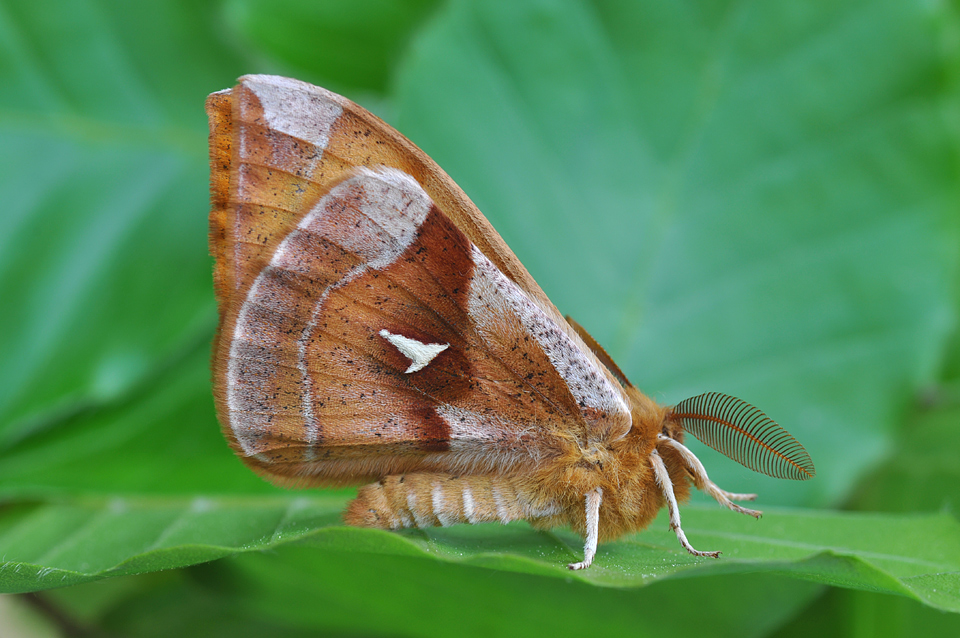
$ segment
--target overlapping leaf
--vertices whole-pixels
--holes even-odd
[[[240,552],[270,549],[295,541],[323,551],[384,554],[454,562],[563,579],[571,577],[564,565],[580,553],[580,540],[569,533],[538,533],[519,523],[500,531],[495,525],[468,526],[403,534],[340,527],[338,520],[342,499],[306,497],[245,499],[207,498],[115,497],[108,499],[72,499],[54,503],[6,508],[0,535],[5,554],[0,571],[0,589],[7,592],[30,591],[85,582],[110,575],[134,574],[186,566]],[[726,557],[719,561],[692,557],[680,547],[662,519],[652,531],[601,547],[595,568],[575,576],[582,581],[609,586],[638,586],[677,576],[767,572],[790,575],[821,583],[910,596],[935,606],[960,612],[960,524],[948,516],[853,515],[782,511],[769,513],[762,525],[717,509],[688,508],[685,512],[687,534],[701,545],[722,548]],[[337,577],[322,568],[312,576],[321,579]]]

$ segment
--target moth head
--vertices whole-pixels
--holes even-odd
[[[803,446],[783,428],[757,408],[739,399],[720,393],[710,392],[682,401],[671,409],[664,425],[664,435],[677,439],[677,430],[690,433],[700,441],[750,469],[773,477],[802,480],[815,476],[814,464]]]

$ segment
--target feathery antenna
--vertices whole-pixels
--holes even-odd
[[[809,455],[801,444],[783,428],[757,408],[739,399],[721,393],[711,392],[684,400],[673,408],[672,416],[679,420],[684,430],[690,433],[702,442],[741,464],[755,471],[779,478],[804,480],[815,476],[814,465]]]

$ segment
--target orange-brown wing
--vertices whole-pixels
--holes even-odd
[[[396,169],[362,170],[333,187],[280,243],[242,303],[231,333],[224,392],[228,436],[239,454],[259,472],[291,481],[353,481],[413,470],[506,472],[528,467],[579,442],[585,446],[591,432],[629,429],[629,411],[621,394],[566,335],[521,289],[498,270],[435,205],[412,178]]]
[[[622,437],[631,425],[621,388],[562,319],[499,237],[448,177],[401,135],[344,98],[293,80],[249,75],[235,89],[210,96],[212,197],[211,241],[221,318],[214,358],[214,382],[219,418],[235,450],[255,469],[276,479],[297,482],[347,482],[415,469],[506,471],[532,463],[570,438]],[[356,165],[382,167],[358,173]],[[454,212],[440,211],[430,196]]]

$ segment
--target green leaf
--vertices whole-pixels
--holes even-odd
[[[387,90],[396,65],[403,55],[415,30],[437,7],[439,0],[362,0],[342,0],[319,3],[306,0],[231,0],[225,4],[225,16],[237,33],[253,46],[290,67],[292,75],[320,75],[331,90],[369,91],[383,94]]]
[[[77,498],[41,505],[8,506],[0,536],[6,554],[0,573],[0,589],[6,592],[30,591],[78,583],[110,575],[133,574],[185,566],[239,552],[269,549],[298,541],[323,553],[384,554],[419,561],[444,561],[562,579],[572,578],[596,585],[624,587],[643,586],[664,578],[766,572],[796,576],[818,583],[906,595],[943,609],[960,612],[960,524],[946,515],[909,516],[837,514],[785,510],[769,512],[762,524],[717,509],[685,508],[686,533],[702,547],[721,548],[727,556],[719,561],[686,555],[661,517],[648,532],[602,546],[592,569],[571,575],[564,565],[580,556],[581,540],[568,532],[540,533],[520,523],[501,530],[490,524],[398,533],[340,527],[337,520],[343,499],[308,497],[251,499],[204,498],[116,497],[109,499]],[[321,570],[314,578],[335,578],[336,572]]]
[[[596,588],[574,579],[551,578],[435,562],[426,563],[402,557],[310,552],[294,547],[278,550],[275,560],[253,553],[229,561],[221,582],[235,583],[237,601],[245,604],[248,613],[275,621],[331,631],[354,629],[364,634],[405,634],[447,636],[606,635],[661,636],[668,634],[761,636],[789,616],[816,591],[816,587],[763,574],[736,575],[722,578],[668,580],[644,589]],[[337,568],[338,581],[312,578],[324,564]],[[742,602],[772,601],[779,604],[760,615]]]
[[[957,490],[960,480],[960,421],[960,407],[949,405],[938,409],[928,410],[909,417],[895,455],[883,466],[863,479],[854,502],[857,509],[879,511],[941,511],[960,512],[960,495]]]
[[[151,379],[136,397],[99,411],[78,416],[61,423],[57,430],[35,435],[6,452],[0,465],[0,499],[55,499],[62,494],[120,495],[141,494],[183,495],[200,494],[243,494],[249,496],[285,493],[272,487],[248,470],[229,451],[217,425],[209,383],[208,349],[205,344]]]
[[[598,634],[606,635],[659,636],[672,632],[682,635],[716,635],[761,636],[784,621],[819,589],[816,585],[760,574],[688,580],[667,580],[648,588],[622,589],[599,588],[580,582],[393,556],[318,551],[285,546],[267,554],[252,553],[182,571],[178,577],[126,577],[49,592],[44,596],[57,606],[116,635],[149,637],[176,634],[215,636],[392,635],[467,636],[508,636]],[[754,620],[745,615],[739,600],[767,598],[772,591],[784,610],[768,611]],[[337,579],[316,577],[334,571]],[[715,587],[721,579],[729,585],[724,588]]]
[[[207,202],[204,118],[201,107],[205,95],[235,75],[236,59],[209,43],[209,3],[132,5],[128,3],[41,2],[4,4],[0,11],[0,165],[0,189],[5,207],[0,219],[0,296],[5,310],[0,314],[0,449],[77,412],[117,400],[174,355],[208,335],[212,325],[209,261],[205,251]],[[188,64],[191,72],[184,78],[179,69]]]
[[[830,589],[818,600],[772,635],[778,638],[800,638],[806,636],[817,636],[821,638],[842,638],[852,635],[882,637],[931,636],[952,636],[960,634],[960,614],[946,614],[910,599],[854,590]]]
[[[259,502],[250,498],[235,502],[224,499],[141,497],[117,497],[108,500],[78,498],[36,506],[7,506],[0,534],[0,545],[7,551],[0,580],[4,592],[32,591],[83,582],[95,577],[141,573],[181,567],[215,559],[239,551],[268,548],[301,537],[315,529],[337,521],[337,505],[323,499],[275,499]]]

